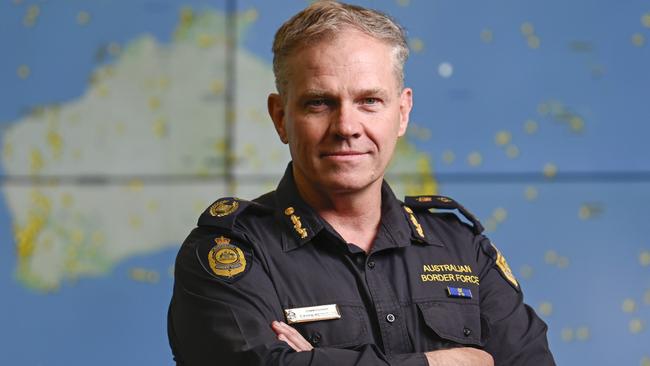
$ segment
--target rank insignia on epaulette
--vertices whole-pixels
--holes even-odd
[[[238,247],[230,243],[232,239],[222,236],[213,239],[216,244],[208,253],[208,263],[210,268],[214,274],[220,277],[224,277],[231,278],[245,271],[247,264],[246,258],[242,250]]]
[[[499,270],[506,280],[507,280],[517,289],[519,288],[519,284],[505,258],[493,243],[490,243],[496,252],[496,258],[495,263]]]
[[[451,287],[447,286],[447,293],[449,297],[462,298],[466,298],[470,299],[472,298],[472,294],[471,290],[467,288]]]
[[[211,216],[216,217],[223,217],[231,214],[237,210],[239,206],[239,202],[235,199],[224,199],[216,202],[209,208],[209,212]]]
[[[480,234],[484,229],[479,220],[471,213],[455,200],[445,196],[405,196],[405,204],[415,209],[431,209],[429,208],[448,210],[458,210],[465,218],[471,222],[473,226],[473,230],[475,234]]]

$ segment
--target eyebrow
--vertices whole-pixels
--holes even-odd
[[[386,89],[380,88],[371,88],[369,89],[361,89],[353,91],[353,95],[360,95],[364,96],[369,95],[377,95],[383,98],[387,98],[389,94]],[[324,90],[316,89],[308,89],[301,95],[300,99],[311,98],[329,98],[333,97],[333,94]]]

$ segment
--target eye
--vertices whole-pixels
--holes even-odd
[[[361,99],[361,105],[373,106],[378,104],[381,103],[381,99],[373,97],[368,97]]]
[[[373,105],[379,103],[379,99],[377,98],[371,97],[367,97],[362,100],[363,104],[368,105]]]
[[[326,105],[327,103],[328,102],[324,99],[320,98],[321,99],[315,99],[309,100],[306,102],[306,106],[309,107],[321,107]]]

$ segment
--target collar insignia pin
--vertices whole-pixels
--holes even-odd
[[[307,229],[302,227],[302,224],[299,216],[295,215],[295,210],[293,207],[289,207],[284,211],[285,215],[289,216],[293,224],[293,226],[295,230],[302,239],[306,238],[308,235]]]

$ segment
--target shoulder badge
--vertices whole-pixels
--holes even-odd
[[[265,207],[258,203],[233,197],[226,197],[216,201],[204,210],[198,221],[198,226],[213,226],[229,230],[233,227],[237,217],[250,207],[256,207],[261,208]]]
[[[470,212],[461,205],[461,204],[450,198],[445,196],[439,196],[432,195],[428,196],[406,196],[404,201],[406,205],[414,209],[429,209],[433,208],[438,209],[453,210],[457,210],[468,220],[473,224],[473,232],[478,235],[484,231],[484,229],[479,220]]]
[[[236,243],[230,238],[222,235],[203,243],[197,247],[197,255],[204,269],[214,277],[229,283],[234,282],[249,270],[252,263],[252,252],[245,246]]]
[[[234,199],[223,199],[219,200],[212,204],[208,210],[211,216],[216,217],[223,217],[231,214],[235,212],[239,207],[239,203],[237,199],[233,198]]]
[[[491,245],[496,252],[496,256],[495,263],[503,277],[515,287],[515,289],[519,289],[519,284],[505,258],[502,254],[494,244],[490,242]]]

